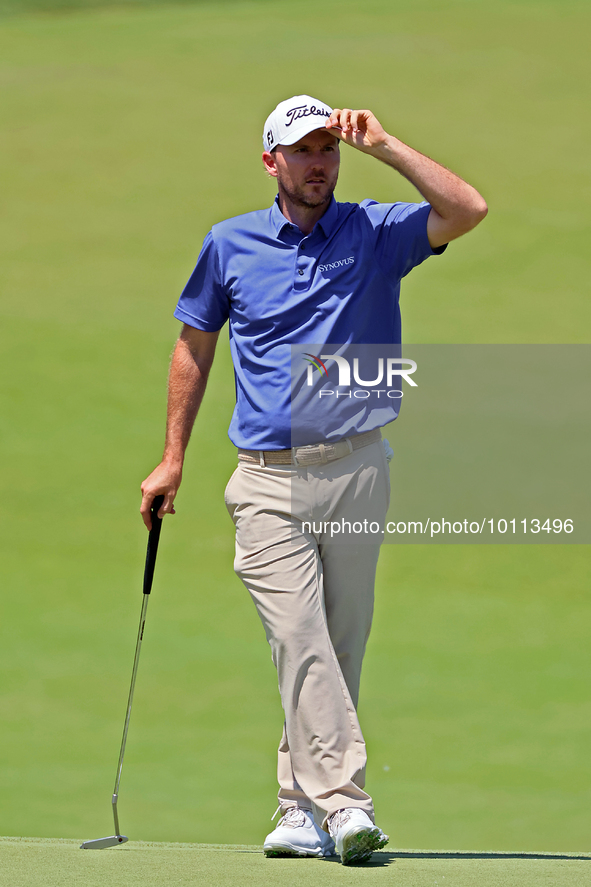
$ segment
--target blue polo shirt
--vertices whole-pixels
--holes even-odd
[[[276,200],[270,208],[232,218],[215,225],[207,235],[196,266],[178,302],[174,317],[190,326],[205,331],[217,331],[229,320],[230,342],[236,382],[236,403],[228,434],[235,446],[250,449],[280,449],[292,447],[290,401],[291,379],[291,345],[307,343],[371,344],[400,343],[400,280],[414,267],[445,248],[432,249],[427,238],[427,220],[431,207],[427,202],[382,204],[368,199],[359,204],[337,203],[333,198],[327,210],[308,236],[285,219]]]

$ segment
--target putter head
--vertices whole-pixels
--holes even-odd
[[[117,835],[83,842],[80,846],[80,849],[105,849],[111,847],[117,846],[128,841],[127,837],[123,835]]]

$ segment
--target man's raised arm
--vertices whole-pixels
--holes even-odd
[[[414,185],[432,208],[427,223],[427,234],[431,247],[435,249],[464,234],[473,228],[486,216],[488,209],[484,198],[470,185],[449,170],[387,133],[372,112],[368,110],[334,109],[325,126],[335,133],[342,141],[384,162],[398,171]]]
[[[174,513],[174,500],[181,483],[184,457],[196,416],[204,394],[210,369],[212,364],[219,332],[206,332],[184,325],[174,350],[169,373],[166,438],[162,461],[141,485],[142,497],[141,514],[147,529],[151,529],[150,509],[155,496],[164,495],[164,502],[158,513],[161,518],[167,513]]]

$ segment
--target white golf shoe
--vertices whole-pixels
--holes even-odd
[[[277,827],[266,837],[263,848],[266,857],[290,856],[309,857],[322,857],[334,855],[334,844],[332,838],[316,824],[311,811],[297,806],[290,806],[278,823]]]
[[[385,846],[389,839],[370,819],[366,813],[361,808],[344,808],[333,814],[328,820],[329,831],[336,845],[336,849],[341,858],[341,863],[345,865],[367,861],[371,856],[373,852]]]

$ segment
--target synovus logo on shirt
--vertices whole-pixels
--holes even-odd
[[[318,267],[320,272],[330,271],[345,266],[354,264],[355,260],[356,259],[352,256],[337,260],[335,262],[320,264]]]

